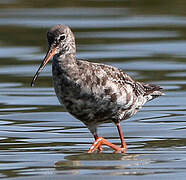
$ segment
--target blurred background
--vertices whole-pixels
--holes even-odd
[[[19,180],[26,177],[31,179],[54,178],[66,178],[71,179],[88,177],[94,179],[98,177],[117,180],[122,178],[139,179],[159,178],[184,179],[186,174],[186,157],[185,153],[186,147],[185,133],[186,121],[186,79],[186,0],[180,0],[71,0],[67,1],[33,0],[0,0],[0,178]],[[149,103],[136,115],[122,124],[129,150],[126,155],[112,154],[111,149],[105,147],[103,154],[87,154],[87,150],[93,141],[92,137],[87,128],[79,121],[70,116],[59,104],[54,92],[51,77],[51,65],[48,65],[37,80],[35,87],[30,87],[31,80],[47,50],[46,33],[49,28],[57,24],[64,24],[70,26],[76,37],[78,58],[88,59],[95,62],[110,64],[122,69],[137,80],[161,85],[165,90],[166,95]],[[99,134],[115,144],[120,143],[116,129],[113,124],[104,124],[99,129]]]

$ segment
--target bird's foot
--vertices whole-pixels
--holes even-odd
[[[103,148],[102,150],[103,139],[105,138],[100,137],[99,138],[98,137],[94,143],[93,143],[88,152],[89,153],[95,152],[97,150],[100,152],[102,152]]]
[[[89,153],[95,152],[97,150],[100,152],[102,152],[102,145],[106,145],[115,150],[114,153],[124,153],[126,152],[126,148],[120,147],[117,146],[111,143],[102,137],[98,137],[94,143],[93,143],[88,152]]]

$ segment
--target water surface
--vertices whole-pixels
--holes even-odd
[[[16,180],[27,179],[69,179],[86,178],[93,179],[97,178],[117,180],[123,178],[135,180],[140,179],[184,179],[186,174],[186,142],[185,137],[186,117],[186,82],[185,78],[186,62],[186,15],[185,0],[175,1],[155,1],[151,0],[145,1],[141,0],[135,1],[90,1],[76,0],[65,2],[36,1],[32,0],[26,1],[7,0],[6,2],[0,2],[0,77],[0,178]],[[35,87],[30,87],[31,80],[47,50],[46,37],[46,30],[56,24],[65,24],[70,26],[75,33],[77,45],[77,56],[92,61],[110,64],[122,69],[126,72],[140,81],[153,83],[161,85],[165,90],[165,96],[159,98],[146,104],[142,110],[129,120],[122,123],[123,129],[129,150],[126,154],[113,154],[111,149],[104,147],[104,154],[87,154],[88,149],[93,141],[92,135],[84,125],[67,113],[57,100],[53,89],[51,77],[51,65],[47,66],[40,76]],[[99,127],[99,134],[115,144],[120,143],[116,129],[113,124],[105,124]]]

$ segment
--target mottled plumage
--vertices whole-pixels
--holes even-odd
[[[121,70],[115,67],[103,64],[89,62],[84,60],[80,60],[76,58],[76,49],[74,36],[69,27],[62,25],[57,25],[50,29],[47,35],[49,46],[49,52],[44,61],[48,61],[43,63],[40,68],[41,70],[51,58],[53,56],[52,70],[54,86],[56,94],[61,104],[63,104],[67,110],[69,112],[78,119],[82,121],[90,130],[96,139],[98,139],[96,130],[98,125],[107,122],[113,122],[119,126],[120,121],[127,119],[133,115],[147,102],[163,94],[162,93],[160,86],[138,82],[125,73]],[[102,149],[99,145],[98,150]],[[53,50],[53,53],[50,57],[50,54]],[[121,140],[122,142],[122,136],[120,133]],[[37,73],[40,73],[39,69]]]

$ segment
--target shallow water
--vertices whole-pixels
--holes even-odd
[[[26,1],[9,0],[0,3],[0,84],[0,178],[20,180],[25,178],[30,179],[68,179],[85,178],[93,179],[98,178],[115,180],[123,178],[138,180],[138,178],[145,179],[184,179],[186,174],[186,142],[185,138],[186,116],[186,82],[185,78],[186,62],[186,13],[186,2],[182,0],[177,1],[169,0],[155,1],[151,0],[125,1],[102,1],[98,0],[88,1],[78,0],[50,3],[50,1]],[[111,149],[104,147],[104,154],[87,154],[88,149],[93,141],[91,134],[83,124],[71,116],[60,106],[53,90],[51,76],[51,65],[47,66],[40,76],[35,87],[31,88],[30,83],[33,76],[46,51],[47,47],[45,34],[48,28],[58,23],[70,25],[75,33],[78,47],[78,57],[92,61],[110,64],[120,68],[140,81],[149,82],[161,85],[165,90],[166,95],[146,104],[142,110],[129,120],[122,123],[126,140],[129,148],[127,154],[113,154]],[[99,135],[106,137],[109,141],[119,144],[118,134],[113,124],[104,124],[99,129]]]

